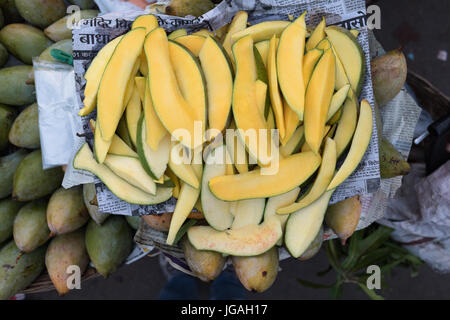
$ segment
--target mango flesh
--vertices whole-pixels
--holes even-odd
[[[76,230],[83,226],[89,219],[89,215],[84,204],[82,186],[76,186],[69,189],[61,188],[54,192],[49,201],[47,209],[47,216],[48,226],[53,233],[58,235],[68,233]]]
[[[57,49],[62,51],[70,55],[72,55],[72,40],[70,39],[66,39],[57,42],[53,44],[43,51],[39,57],[40,62],[41,61],[58,62],[60,62],[51,56],[51,50],[53,49]]]
[[[40,55],[52,42],[48,39],[42,31],[35,27],[24,24],[10,24],[0,30],[0,40],[9,52],[26,64],[32,64],[32,58]]]
[[[16,112],[11,108],[0,104],[0,151],[6,148],[8,144],[8,135],[12,125],[13,125],[14,119],[16,115]]]
[[[278,270],[278,249],[274,247],[262,255],[247,257],[232,257],[232,262],[237,276],[244,287],[250,291],[262,292],[270,288],[277,276]]]
[[[20,163],[25,157],[27,154],[26,150],[21,149],[9,155],[0,158],[0,198],[4,198],[11,194],[13,190],[13,180],[15,172]]]
[[[78,12],[64,17],[55,22],[49,26],[44,30],[45,35],[49,38],[56,42],[66,39],[72,39],[72,30],[67,27],[67,21],[75,22],[75,17],[79,15],[80,19],[87,19],[96,17],[100,11],[94,10],[82,10]]]
[[[13,228],[14,220],[19,210],[23,205],[23,203],[18,202],[8,198],[6,199],[0,200],[0,244],[5,241],[12,237],[13,233]]]
[[[0,300],[4,300],[8,299],[17,293],[26,288],[41,274],[45,267],[45,258],[46,246],[42,246],[31,253],[22,253],[13,241],[11,241],[0,250]]]
[[[9,55],[7,50],[4,45],[0,43],[0,67],[3,67],[7,62],[9,58]]]
[[[66,9],[63,0],[15,0],[15,4],[20,15],[28,22],[41,28],[44,28],[65,15]]]
[[[382,106],[394,98],[400,91],[406,81],[407,73],[407,63],[404,55],[398,48],[376,58],[371,61],[371,69],[373,86],[375,98],[378,104]]]
[[[47,201],[40,199],[27,204],[20,209],[14,221],[13,234],[15,243],[20,250],[28,253],[33,251],[45,243],[50,237],[50,231],[47,225],[46,214]]]
[[[184,237],[180,243],[184,253],[186,261],[192,272],[203,281],[207,282],[213,280],[218,277],[221,273],[224,267],[226,260],[220,253],[209,251],[203,250],[201,251],[194,248],[190,243],[186,236]]]
[[[319,252],[323,242],[323,236],[324,232],[322,227],[308,248],[298,259],[298,260],[303,261],[311,259],[313,257]]]
[[[9,141],[16,146],[31,149],[35,149],[40,147],[40,140],[38,118],[38,106],[36,102],[22,111],[19,115],[15,120],[13,124],[9,133]]]
[[[50,277],[56,289],[61,296],[67,293],[71,290],[67,287],[67,280],[70,275],[67,271],[69,266],[78,266],[82,274],[86,269],[89,262],[89,258],[86,249],[84,238],[85,234],[85,230],[78,230],[78,231],[62,235],[56,236],[50,243],[47,249],[45,259],[45,264]]]
[[[28,201],[40,198],[50,194],[61,185],[64,174],[60,167],[57,167],[46,170],[42,170],[42,157],[41,150],[36,150],[26,156],[20,163],[14,175],[13,184],[13,199],[20,201]]]
[[[96,193],[95,184],[91,183],[92,184],[87,184],[83,185],[83,195],[84,203],[87,209],[90,216],[97,224],[101,225],[106,219],[109,215],[108,213],[104,213],[99,211],[98,209],[98,205]]]
[[[34,85],[29,85],[26,83],[29,77],[32,72],[32,66],[16,66],[0,69],[0,103],[6,104],[14,106],[19,106],[33,103],[35,100],[35,95],[34,93],[35,89]]]
[[[214,8],[214,4],[209,0],[172,0],[166,8],[166,14],[170,15],[183,17],[187,15],[195,16],[196,17],[200,16],[205,13]]]
[[[111,216],[101,225],[99,225],[93,221],[89,222],[86,232],[85,241],[88,254],[98,272],[106,278],[111,274],[115,272],[124,261],[131,251],[133,244],[133,233],[125,219],[121,216]]]
[[[410,169],[410,165],[388,140],[382,136],[381,143],[379,144],[380,170],[380,176],[385,179],[390,178],[401,175],[405,175],[409,173]]]
[[[344,245],[346,241],[354,232],[358,224],[361,212],[361,203],[358,195],[339,202],[328,207],[325,217],[326,224],[334,231],[341,240]]]

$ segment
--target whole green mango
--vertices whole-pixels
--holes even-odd
[[[45,196],[50,194],[61,185],[64,174],[60,166],[46,170],[42,170],[42,157],[41,150],[35,150],[26,156],[20,163],[14,175],[13,184],[13,199],[20,201],[31,201]]]
[[[79,15],[80,20],[83,19],[87,19],[96,17],[100,11],[94,10],[82,10],[80,11],[66,16],[60,19],[49,26],[43,31],[47,36],[49,38],[56,42],[61,40],[68,39],[72,39],[72,29],[67,28],[67,21],[74,22],[75,18]]]
[[[22,66],[16,66],[0,69],[0,103],[10,105],[16,106],[20,106],[33,103],[35,100],[35,95],[34,93],[35,89],[34,85],[29,85],[26,83],[29,78],[32,71],[32,67],[30,66],[20,65]]]
[[[24,204],[20,202],[15,201],[9,198],[0,200],[0,243],[1,243],[9,239],[13,234],[13,230],[14,220],[19,210]]]
[[[7,50],[4,45],[0,43],[0,67],[3,67],[7,62],[9,58],[9,55]]]
[[[84,204],[82,186],[76,186],[69,189],[60,188],[54,192],[49,201],[47,209],[47,219],[50,230],[55,234],[65,234],[76,230],[83,226],[89,219],[89,215]]]
[[[78,6],[83,10],[88,9],[94,8],[95,4],[93,0],[68,0],[70,3]]]
[[[25,157],[27,155],[27,151],[23,149],[19,150],[6,156],[0,158],[0,198],[4,198],[8,196],[12,193],[13,189],[14,174],[20,163]]]
[[[40,199],[27,204],[20,209],[14,221],[13,232],[14,240],[17,246],[21,251],[29,253],[47,242],[50,237],[50,231],[47,224],[46,214],[47,202],[46,200]]]
[[[90,216],[97,224],[101,225],[106,219],[109,215],[109,213],[100,212],[98,208],[97,196],[94,182],[89,184],[84,184],[83,187],[83,196],[85,205],[88,211]]]
[[[13,240],[11,241],[1,248],[0,253],[0,300],[5,300],[10,298],[17,293],[27,288],[41,274],[45,267],[45,260],[46,246],[42,246],[31,253],[23,253],[16,245]]]
[[[71,266],[78,266],[82,274],[86,269],[89,262],[89,258],[86,250],[85,241],[85,230],[79,230],[74,232],[62,235],[59,235],[52,239],[47,249],[45,260],[46,267],[50,277],[57,291],[61,295],[68,293],[70,289],[67,286],[67,281],[70,274],[67,268]]]
[[[214,8],[214,4],[209,0],[172,0],[166,8],[166,14],[176,16],[183,17],[187,15],[191,15],[196,17],[200,16]]]
[[[70,39],[65,39],[67,40],[62,40],[57,42],[53,44],[42,52],[39,58],[40,61],[59,62],[61,61],[55,59],[51,54],[51,50],[53,49],[57,49],[62,51],[72,56],[72,40]]]
[[[64,16],[66,12],[66,8],[63,0],[15,0],[16,7],[21,16],[28,22],[41,28],[44,28]]]
[[[133,233],[130,228],[124,217],[115,215],[116,216],[110,216],[102,225],[98,225],[95,221],[91,220],[87,227],[85,240],[88,253],[90,258],[98,272],[104,276],[105,278],[116,271],[118,267],[122,264],[131,251],[133,244]]]
[[[0,104],[0,151],[1,151],[7,147],[8,143],[8,135],[13,124],[16,113],[12,108]]]
[[[31,149],[35,149],[40,147],[39,123],[38,120],[38,106],[36,102],[23,110],[15,120],[13,124],[9,133],[9,141],[16,146]]]
[[[126,216],[126,219],[128,223],[134,230],[138,230],[140,226],[141,221],[141,217],[139,216]]]
[[[5,46],[9,52],[22,61],[27,64],[32,64],[32,58],[37,57],[49,46],[53,43],[45,36],[44,32],[37,28],[29,25],[16,23],[18,24],[11,24],[6,26],[0,30],[0,40]]]

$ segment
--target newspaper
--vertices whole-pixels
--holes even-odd
[[[180,18],[156,13],[160,25],[169,32],[183,27],[190,33],[204,28],[213,31],[230,22],[236,12],[245,9],[249,14],[249,22],[253,24],[268,20],[287,20],[300,14],[305,10],[309,11],[306,18],[309,27],[314,27],[324,15],[328,25],[333,24],[360,30],[358,38],[366,57],[367,72],[363,90],[360,99],[366,99],[374,106],[374,102],[370,68],[370,58],[383,51],[367,30],[365,0],[299,0],[295,1],[268,0],[264,1],[223,1],[212,10],[197,18],[191,17]],[[73,29],[73,48],[74,66],[78,101],[77,111],[83,107],[82,101],[85,83],[84,74],[98,51],[107,43],[116,37],[127,32],[135,18],[144,12],[136,10],[129,10],[117,12],[107,12],[117,8],[113,4],[123,2],[116,0],[95,0],[105,15],[81,22],[78,29]],[[362,195],[363,210],[358,228],[363,228],[383,216],[387,199],[392,196],[401,183],[400,177],[381,181],[379,174],[378,140],[376,126],[374,122],[372,138],[368,149],[359,167],[335,193],[330,202],[334,203],[355,195]],[[402,90],[399,96],[382,109],[383,126],[382,132],[406,157],[409,152],[414,128],[420,113],[418,106],[408,94],[406,90]],[[88,179],[95,180],[100,210],[114,214],[132,215],[155,214],[173,211],[175,200],[171,199],[166,203],[155,206],[139,206],[129,204],[117,198],[96,178],[89,174],[75,170],[69,165],[64,182],[65,187],[83,183]],[[176,258],[182,259],[179,248],[165,246],[165,234],[156,232],[143,223],[135,238],[141,248],[148,250],[155,247],[172,254]],[[97,116],[95,112],[81,119],[84,132],[80,132],[79,136],[84,136],[88,142],[92,142],[93,136],[89,129],[88,120]],[[335,236],[328,229],[324,236],[327,239]],[[286,252],[281,251],[281,257],[289,257]],[[168,1],[160,1],[166,5]]]

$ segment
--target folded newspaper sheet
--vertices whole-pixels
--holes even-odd
[[[372,53],[369,44],[370,37],[366,24],[365,0],[300,0],[294,1],[269,0],[265,1],[223,1],[212,10],[197,18],[180,18],[157,13],[159,24],[169,32],[183,27],[189,32],[205,28],[211,30],[215,30],[230,22],[236,12],[240,10],[249,11],[249,22],[253,24],[267,20],[287,20],[292,16],[296,17],[307,9],[307,24],[314,27],[324,15],[328,24],[340,25],[346,28],[359,29],[360,33],[358,39],[366,56],[367,73],[361,99],[366,99],[373,105],[374,101],[370,71],[370,57],[383,49],[374,43]],[[392,197],[402,180],[398,178],[380,181],[379,173],[378,140],[375,123],[372,138],[366,154],[358,168],[335,193],[332,199],[333,203],[358,194],[362,196],[363,208],[359,228],[363,228],[382,217],[387,198]],[[74,113],[83,107],[82,101],[85,83],[84,74],[98,51],[108,42],[129,30],[133,20],[143,12],[132,10],[108,13],[96,18],[82,21],[77,29],[73,29],[73,51],[76,88],[78,96],[78,105]],[[396,99],[383,108],[382,116],[384,120],[383,133],[406,156],[409,152],[414,128],[420,112],[418,107],[406,91],[402,91]],[[69,164],[63,184],[65,188],[95,180],[98,196],[99,210],[114,214],[131,215],[158,214],[173,211],[176,199],[171,199],[165,203],[154,206],[142,206],[129,204],[117,198],[96,178],[86,172],[75,170]],[[175,255],[179,249],[165,247],[165,234],[158,234],[142,226],[136,236],[137,242],[143,247],[149,249],[154,246]],[[79,133],[80,138],[73,151],[74,155],[85,139],[92,142],[93,136],[88,126],[89,119],[97,117],[94,111],[92,114],[81,119],[84,132]],[[101,8],[114,8],[115,0],[96,0]],[[334,235],[329,231],[325,235],[326,239]]]

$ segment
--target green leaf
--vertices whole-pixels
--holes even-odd
[[[389,258],[390,251],[391,253],[391,248],[379,248],[364,255],[360,258],[352,269],[352,272],[356,272],[360,270],[364,272],[365,272],[368,266],[373,265],[379,265],[386,262],[385,261]]]
[[[305,280],[298,278],[297,277],[297,281],[304,286],[307,287],[315,289],[328,289],[333,287],[333,285],[327,285],[319,284]]]
[[[343,283],[342,278],[339,274],[336,282],[330,290],[330,297],[333,299],[340,299],[342,295],[343,290],[342,285]]]
[[[326,274],[332,270],[333,270],[332,266],[330,264],[326,269],[318,272],[317,273],[316,275],[321,277],[322,276],[326,275]]]
[[[358,282],[359,287],[373,300],[384,300],[384,298],[383,297],[379,295],[373,290],[368,289],[366,285],[363,283]]]
[[[181,227],[178,232],[175,238],[173,245],[176,245],[181,239],[190,227],[196,224],[198,220],[194,219],[188,219]]]
[[[343,273],[338,256],[336,245],[336,240],[334,239],[325,242],[325,247],[327,255],[329,262],[333,269],[335,269],[339,274]]]
[[[349,245],[348,254],[347,258],[343,261],[342,265],[344,270],[348,270],[353,268],[353,267],[357,262],[359,255],[359,245],[363,237],[364,231],[365,230],[359,230],[354,233],[350,238]]]

